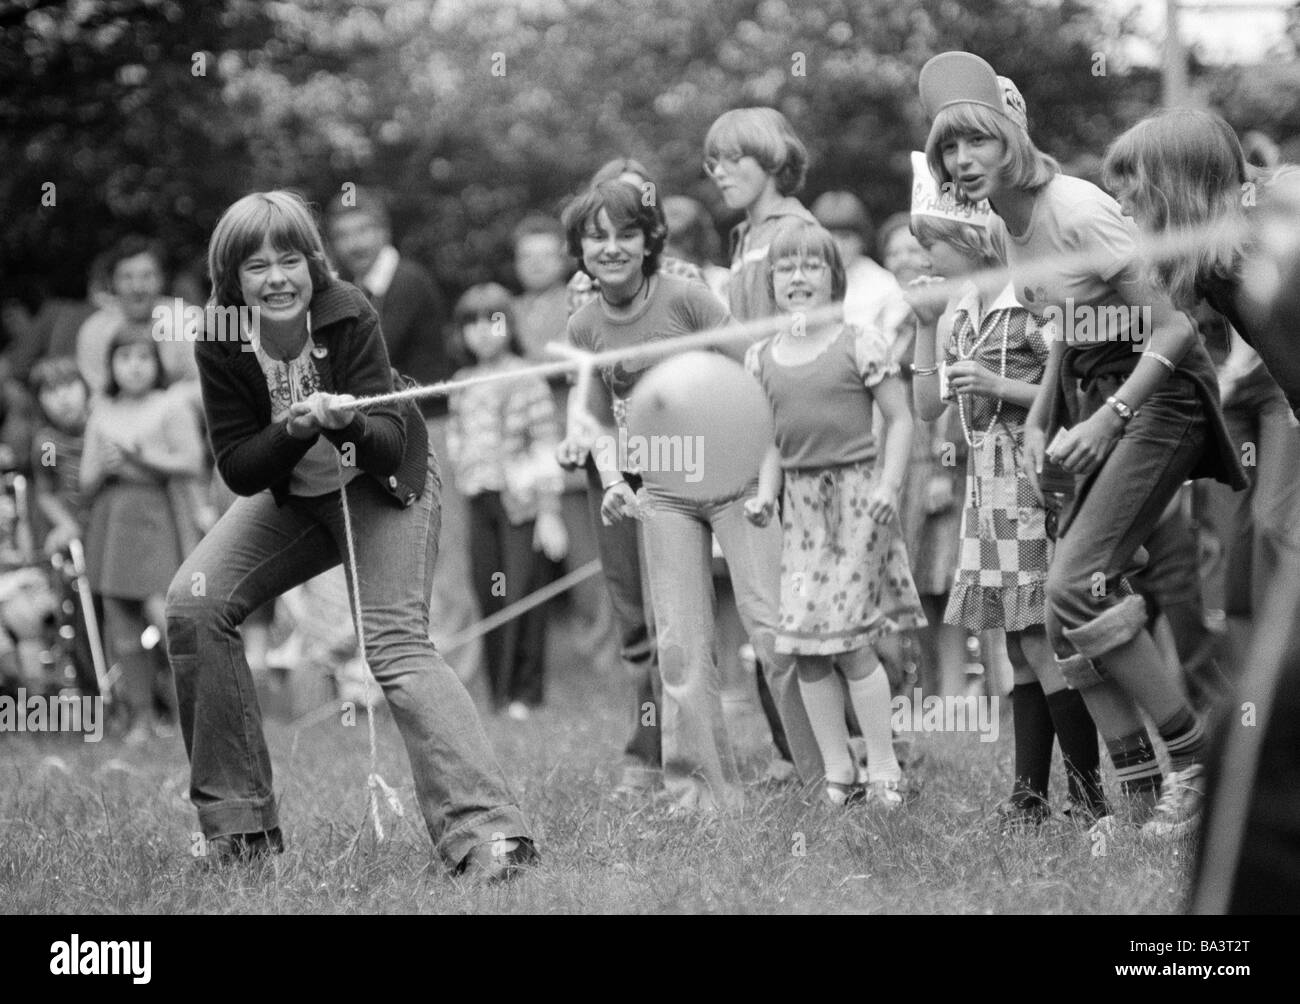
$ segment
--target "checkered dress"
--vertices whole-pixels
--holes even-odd
[[[1027,409],[1004,401],[999,411],[996,399],[981,395],[963,395],[964,412],[973,443],[967,457],[966,495],[961,518],[959,565],[944,621],[974,630],[994,628],[1016,631],[1044,623],[1044,589],[1050,557],[1045,509],[1039,504],[1028,481],[1019,468]],[[945,356],[950,365],[962,357],[972,358],[994,373],[1002,372],[1003,335],[1006,339],[1006,377],[1037,384],[1043,376],[1048,350],[1040,325],[1028,311],[1017,306],[991,310],[982,320],[978,335],[969,312],[958,307]],[[988,334],[971,357],[969,347]]]

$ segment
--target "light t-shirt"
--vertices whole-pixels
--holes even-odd
[[[267,354],[258,340],[253,340],[255,354],[265,376],[270,397],[273,423],[282,423],[287,420],[291,405],[306,399],[323,388],[315,363],[315,344],[309,333],[305,344],[298,356],[289,360],[276,360]],[[330,441],[320,436],[290,474],[289,493],[300,496],[313,497],[324,495],[340,487],[339,453]],[[360,473],[359,467],[344,465],[342,469],[343,483],[349,482]]]
[[[702,282],[659,273],[653,279],[652,292],[633,314],[623,317],[609,317],[598,298],[583,306],[568,321],[568,340],[573,346],[594,353],[620,349],[722,327],[729,321],[727,310]],[[664,356],[644,356],[599,367],[599,372],[612,397],[613,413],[619,428],[626,428],[626,402],[641,377]],[[719,347],[721,351],[737,356],[743,355],[732,345]]]
[[[906,301],[901,287],[893,274],[866,256],[861,256],[846,266],[846,284],[843,308],[845,322],[864,330],[876,329],[881,332],[890,348],[891,358],[897,359],[899,342],[907,342],[912,326],[912,312]]]
[[[1110,285],[1110,281],[1137,258],[1137,229],[1133,221],[1123,215],[1117,202],[1096,186],[1082,179],[1057,174],[1036,197],[1028,227],[1019,237],[1009,233],[1004,222],[995,215],[990,218],[989,233],[995,247],[1008,264],[1017,301],[1041,319],[1057,321],[1057,331],[1068,345],[1084,349],[1110,342],[1132,341],[1136,352],[1151,331],[1130,329],[1145,322]]]

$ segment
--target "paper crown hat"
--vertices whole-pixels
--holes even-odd
[[[940,110],[954,103],[974,103],[988,107],[1007,117],[1027,133],[1027,109],[1023,98],[1015,84],[1008,78],[997,75],[989,63],[974,54],[960,51],[951,51],[934,56],[922,68],[919,79],[920,98],[928,118],[933,120]]]
[[[955,184],[950,183],[940,189],[931,173],[925,154],[919,151],[912,151],[911,158],[913,177],[910,214],[955,221],[987,229],[991,210],[990,204],[985,200],[975,203],[957,201]]]

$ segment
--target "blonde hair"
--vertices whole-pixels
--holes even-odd
[[[1104,182],[1113,191],[1127,190],[1146,226],[1156,233],[1224,225],[1218,233],[1198,235],[1186,251],[1148,263],[1152,279],[1181,307],[1195,304],[1197,283],[1212,276],[1229,276],[1247,244],[1244,186],[1253,181],[1266,182],[1272,175],[1248,165],[1235,132],[1222,117],[1202,110],[1178,109],[1158,113],[1134,125],[1111,144],[1101,165]]]
[[[982,267],[1000,265],[1001,261],[995,249],[987,229],[958,221],[925,215],[914,215],[911,219],[911,232],[927,250],[932,243],[941,242],[949,245],[965,257]]]
[[[296,193],[283,190],[250,193],[232,204],[221,217],[213,231],[208,250],[208,267],[213,303],[218,306],[240,306],[244,303],[239,277],[240,266],[261,247],[268,237],[274,250],[301,252],[306,259],[313,286],[318,290],[331,281],[331,271],[318,227],[308,204]]]
[[[808,165],[807,149],[782,113],[770,107],[751,107],[727,111],[714,121],[705,137],[704,148],[706,157],[736,155],[754,156],[768,174],[775,176],[777,191],[784,196],[794,195],[803,187]]]
[[[1002,141],[1006,153],[1000,168],[1000,181],[1005,186],[1023,191],[1036,192],[1050,182],[1061,170],[1057,161],[1037,148],[1026,132],[1002,114],[988,107],[970,102],[962,102],[947,106],[938,112],[932,124],[926,145],[926,158],[932,174],[938,179],[940,185],[955,181],[943,165],[942,145],[952,140],[970,135],[989,135]],[[955,186],[958,199],[964,199],[959,186]]]

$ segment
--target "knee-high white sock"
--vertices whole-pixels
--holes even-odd
[[[892,743],[890,690],[887,677],[882,667],[878,667],[865,678],[848,681],[849,696],[867,746],[868,758],[868,778],[872,781],[897,781],[901,779],[901,769],[894,752]]]
[[[849,752],[842,687],[839,675],[833,671],[811,683],[801,677],[799,681],[800,692],[817,743],[823,759],[826,780],[849,784],[856,779],[856,771]]]

